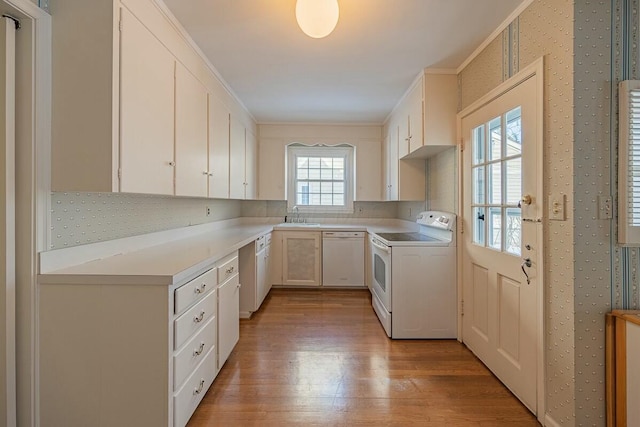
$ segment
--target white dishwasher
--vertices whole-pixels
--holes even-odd
[[[323,234],[323,257],[322,261],[323,271],[322,285],[329,287],[365,287],[364,272],[365,232],[355,231],[325,231]]]

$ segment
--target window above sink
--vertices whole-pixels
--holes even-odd
[[[354,147],[346,144],[335,146],[310,146],[298,144],[291,144],[287,150],[288,175],[287,184],[288,212],[295,212],[300,214],[319,213],[353,213],[354,173],[353,161],[354,157]]]

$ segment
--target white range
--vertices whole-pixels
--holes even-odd
[[[418,216],[419,231],[406,233],[374,233],[370,235],[372,291],[372,305],[388,336],[395,339],[449,339],[457,337],[456,233],[456,214],[438,211],[425,211]]]

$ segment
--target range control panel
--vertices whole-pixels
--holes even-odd
[[[424,211],[419,214],[417,218],[417,223],[423,225],[429,226],[442,229],[450,230],[454,227],[456,215],[452,213],[439,211]]]

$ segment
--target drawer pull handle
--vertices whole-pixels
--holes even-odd
[[[197,356],[201,355],[204,349],[205,345],[204,341],[203,343],[202,341],[198,349],[194,350],[193,356]]]
[[[234,266],[229,267],[227,270],[226,268],[226,273],[229,274],[233,273],[234,269]]]
[[[199,316],[195,316],[194,318],[194,322],[196,323],[200,323],[204,319],[205,311],[202,311]]]
[[[195,288],[194,292],[197,294],[199,294],[204,293],[204,292],[206,288],[206,284],[204,283],[203,282],[200,286],[200,287]]]
[[[193,394],[195,395],[199,395],[203,390],[205,381],[204,379],[201,379],[200,383],[198,388],[194,390]]]

